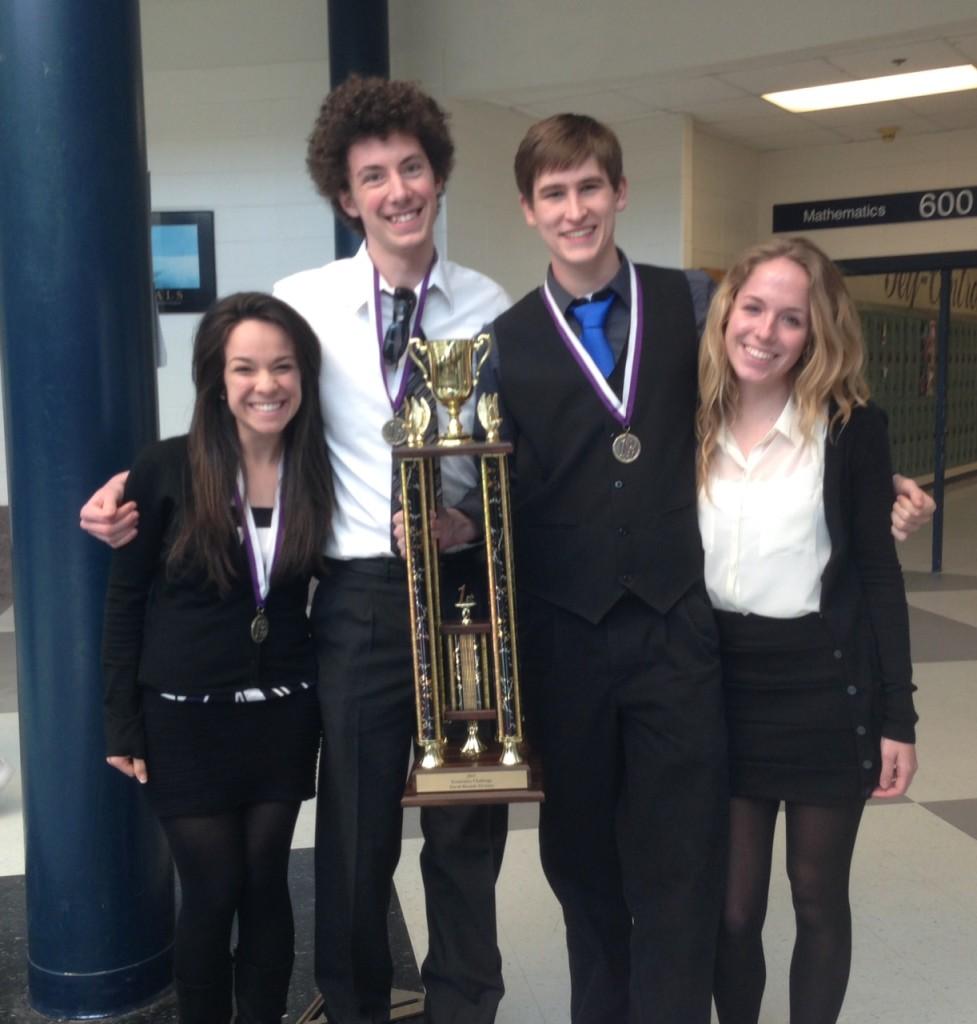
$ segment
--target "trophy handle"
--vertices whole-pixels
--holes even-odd
[[[433,392],[431,380],[428,367],[422,359],[426,360],[429,350],[426,341],[420,338],[414,337],[409,340],[407,352],[410,357],[419,369],[426,384],[427,388]]]
[[[473,350],[476,355],[484,348],[484,351],[476,363],[474,375],[476,381],[491,351],[492,345],[492,339],[490,333],[482,333],[475,338]]]

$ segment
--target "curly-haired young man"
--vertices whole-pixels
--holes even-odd
[[[325,431],[336,482],[336,515],[327,553],[332,569],[317,591],[312,616],[320,663],[319,689],[324,731],[316,836],[316,977],[329,1019],[344,1024],[371,1024],[388,1019],[391,970],[386,921],[392,878],[400,850],[402,792],[413,729],[413,691],[405,567],[390,549],[391,458],[381,430],[403,396],[408,359],[388,340],[396,305],[408,291],[410,333],[439,337],[469,337],[509,305],[504,291],[487,277],[436,256],[433,229],[454,153],[445,112],[412,83],[353,77],[326,97],[309,140],[307,165],[313,181],[339,217],[365,237],[358,254],[278,281],[274,291],[308,318],[323,344],[322,398],[329,411]],[[494,889],[505,841],[506,808],[425,808],[420,816],[426,842],[421,857],[431,944],[421,972],[427,992],[427,1020],[436,1023],[490,1024],[502,994],[501,961],[496,944]],[[450,459],[442,472],[446,505],[471,485],[474,470]],[[467,539],[452,528],[465,519],[445,511],[440,517],[441,546],[448,549]]]

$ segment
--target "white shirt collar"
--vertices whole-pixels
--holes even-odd
[[[356,288],[350,290],[350,299],[357,311],[366,310],[373,299],[373,276],[374,266],[370,258],[365,240],[351,259],[353,264],[357,281]],[[429,291],[436,290],[442,295],[448,306],[449,312],[454,308],[451,290],[447,277],[445,261],[439,255],[432,270]],[[395,288],[380,275],[380,289],[392,295]]]
[[[794,447],[798,448],[805,444],[805,439],[800,428],[797,406],[791,393],[778,417],[767,433],[753,449],[757,452],[767,445],[774,434],[779,434]],[[739,464],[746,465],[738,445],[729,430],[728,425],[724,422],[717,438],[717,445]]]

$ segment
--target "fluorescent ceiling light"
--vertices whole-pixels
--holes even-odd
[[[968,64],[958,66],[865,79],[764,94],[762,98],[793,113],[799,113],[869,104],[977,88],[977,66]]]

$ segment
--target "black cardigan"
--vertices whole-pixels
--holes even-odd
[[[826,521],[831,543],[831,554],[822,576],[821,610],[860,697],[865,700],[882,736],[899,741],[915,742],[915,721],[907,603],[901,570],[890,529],[892,494],[892,473],[885,416],[876,406],[854,408],[849,422],[842,428],[831,428],[826,445],[823,493]]]
[[[113,553],[105,609],[103,634],[104,716],[107,754],[145,757],[140,687],[189,695],[316,680],[316,664],[307,615],[309,573],[274,582],[265,606],[271,629],[267,640],[259,646],[250,639],[250,624],[255,613],[255,602],[243,545],[237,544],[232,555],[237,575],[230,591],[223,595],[195,569],[175,575],[165,565],[187,492],[189,475],[186,436],[155,443],[143,451],[130,472],[124,499],[137,501],[139,512],[138,537]]]

